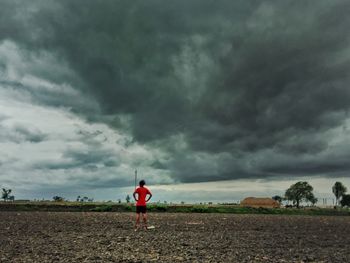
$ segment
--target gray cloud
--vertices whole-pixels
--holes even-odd
[[[76,151],[72,150],[74,151],[68,151],[64,153],[64,158],[69,158],[80,164],[96,164],[101,163],[105,165],[106,166],[119,166],[118,162],[113,155],[114,153],[115,152],[104,150],[94,150],[86,152]]]
[[[159,170],[168,170],[175,180],[184,182],[211,181],[245,177],[260,178],[272,176],[289,176],[300,173],[331,176],[333,172],[348,171],[349,167],[337,159],[348,157],[348,151],[338,152],[340,148],[330,146],[329,131],[341,126],[349,118],[350,96],[349,84],[350,50],[348,29],[350,5],[347,1],[286,1],[277,3],[272,1],[195,1],[175,1],[135,1],[126,3],[122,1],[3,1],[0,16],[8,27],[0,26],[0,39],[14,42],[29,54],[40,52],[59,59],[56,64],[64,63],[69,70],[45,70],[39,67],[31,73],[57,84],[67,83],[84,98],[96,100],[98,106],[84,107],[85,103],[75,103],[77,96],[67,99],[50,91],[50,95],[34,91],[32,96],[52,106],[68,105],[91,122],[102,121],[116,129],[121,129],[132,135],[134,141],[165,152],[164,157],[148,165]],[[109,152],[89,151],[85,153],[66,152],[64,157],[69,158],[74,165],[94,165],[96,160],[106,160],[104,166],[118,165],[108,158]],[[84,134],[87,139],[101,134]],[[326,154],[330,159],[324,163]]]
[[[18,125],[14,128],[14,131],[22,136],[25,141],[34,142],[32,143],[37,143],[41,142],[46,139],[47,135],[38,130],[30,130],[24,126]]]
[[[17,143],[29,142],[34,143],[39,143],[47,139],[47,134],[42,133],[40,130],[34,128],[28,128],[22,125],[18,124],[13,127],[8,127],[0,124],[1,131],[0,132],[0,141],[4,142],[9,141],[11,141]]]
[[[61,157],[55,160],[45,160],[34,164],[35,169],[63,170],[67,170],[71,169],[80,168],[91,171],[97,171],[99,167],[102,168],[118,167],[120,165],[119,156],[115,156],[116,152],[112,148],[108,149],[105,144],[107,138],[103,134],[101,130],[89,131],[80,129],[76,132],[80,137],[78,141],[84,145],[83,150],[81,147],[77,148],[68,148],[62,152]]]
[[[0,115],[0,123],[1,123],[8,118],[8,116],[1,114]]]

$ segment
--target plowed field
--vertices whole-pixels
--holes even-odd
[[[0,212],[0,262],[350,262],[350,217],[340,217],[255,215],[176,213],[149,213],[149,225],[154,225],[155,229],[134,232],[134,214],[128,213],[58,212]]]

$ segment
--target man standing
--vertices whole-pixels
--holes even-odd
[[[151,199],[152,195],[148,188],[144,187],[145,183],[146,184],[144,180],[139,181],[139,187],[136,188],[133,194],[134,199],[137,201],[136,206],[136,212],[137,214],[136,218],[135,231],[139,229],[140,225],[140,213],[142,213],[143,221],[144,225],[144,229],[147,229],[147,224],[146,203]],[[146,198],[148,194],[148,198],[146,200]],[[136,196],[137,193],[137,198]]]

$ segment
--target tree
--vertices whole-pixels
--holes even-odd
[[[4,199],[4,201],[8,200],[10,196],[10,194],[12,191],[12,189],[8,189],[2,188],[2,199]]]
[[[53,199],[55,202],[61,202],[65,199],[62,197],[58,196],[54,196]]]
[[[128,194],[126,197],[126,202],[129,203],[130,201],[130,196]]]
[[[342,207],[346,206],[350,207],[350,195],[348,194],[344,194],[342,197],[341,201],[340,202],[340,203]]]
[[[313,188],[309,183],[304,181],[300,181],[290,186],[290,188],[286,190],[285,197],[288,200],[292,201],[294,205],[298,208],[299,208],[300,202],[305,201],[309,201],[313,204],[317,202],[317,200],[312,192]]]
[[[339,203],[339,199],[347,192],[347,188],[340,182],[337,182],[333,185],[332,190],[332,191],[336,198],[336,205],[340,204]]]
[[[315,197],[314,197],[313,193],[309,200],[313,206],[318,202],[318,199]]]
[[[281,196],[277,195],[276,195],[272,197],[272,199],[280,203],[282,202],[283,198]]]

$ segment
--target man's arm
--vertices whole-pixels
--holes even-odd
[[[137,201],[139,200],[136,198],[136,192],[137,194],[136,190],[133,194],[134,199]]]
[[[146,201],[147,202],[152,198],[152,194],[150,192],[146,195],[148,195],[148,197]]]

